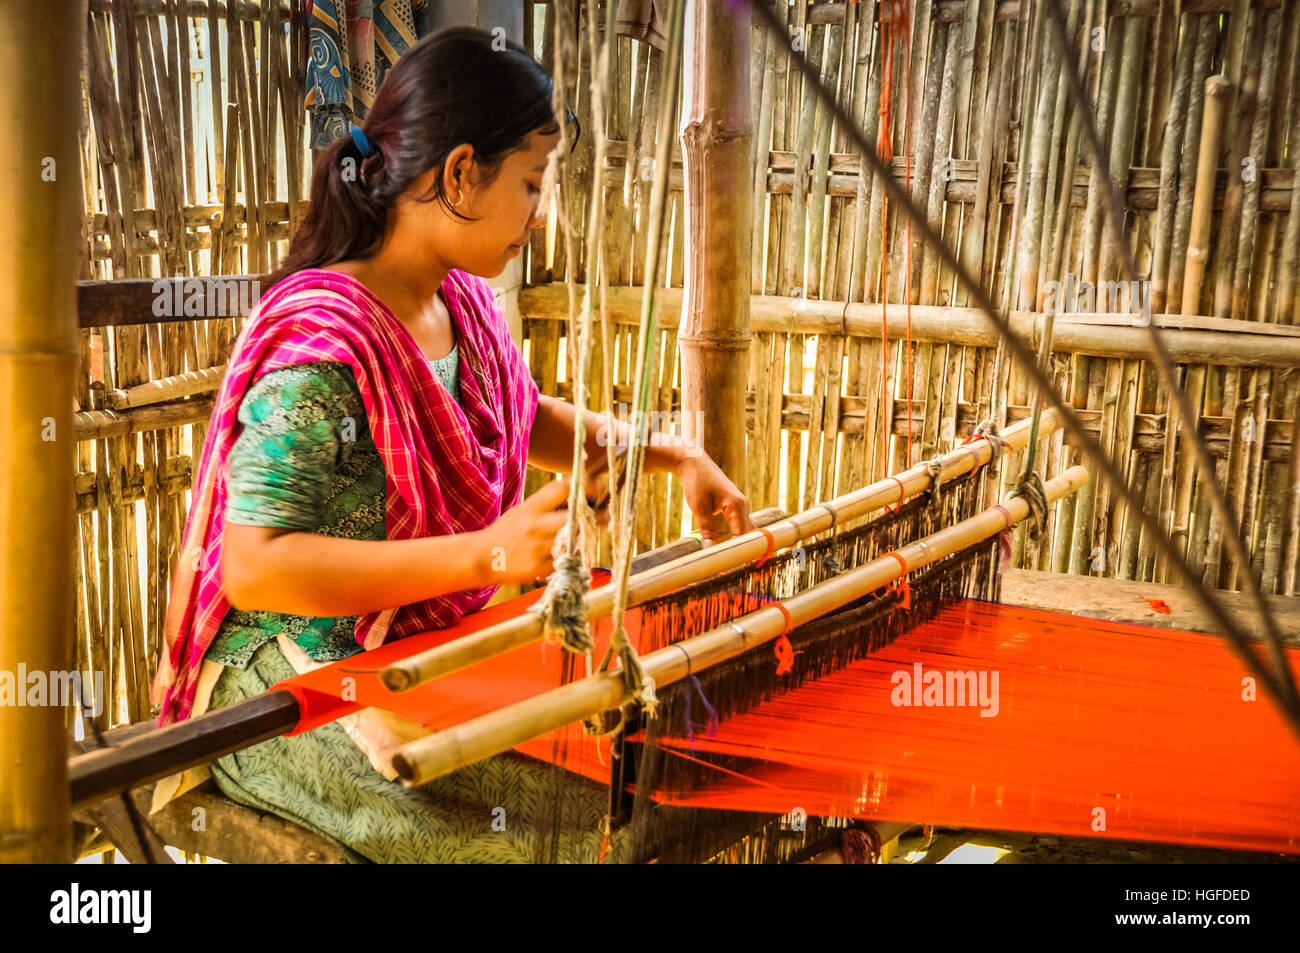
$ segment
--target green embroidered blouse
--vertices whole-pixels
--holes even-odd
[[[341,538],[375,540],[386,539],[386,473],[369,428],[362,400],[350,367],[336,362],[311,362],[282,368],[263,375],[247,392],[237,416],[243,427],[230,456],[226,521],[243,525],[287,528]],[[290,637],[315,661],[331,661],[360,652],[354,633],[356,617],[313,617],[230,608],[205,658],[227,666],[246,667],[256,650],[282,632]],[[443,358],[429,364],[455,401],[460,402],[457,347]]]

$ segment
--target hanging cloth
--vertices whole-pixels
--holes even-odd
[[[424,34],[417,32],[417,18],[425,9],[427,0],[316,0],[308,3],[310,37],[305,82],[304,106],[311,115],[311,148],[322,148],[348,132],[350,123],[360,124],[372,107],[378,89],[389,68]]]
[[[668,42],[667,3],[662,0],[620,0],[616,15],[615,32],[649,44],[662,52],[666,51]]]

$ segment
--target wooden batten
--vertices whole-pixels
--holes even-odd
[[[561,687],[404,745],[393,756],[393,765],[404,785],[413,787],[587,717],[612,709],[621,704],[625,690],[621,673],[607,672]],[[673,683],[778,638],[789,624],[799,625],[826,614],[897,579],[903,572],[901,561],[886,555],[837,575],[784,601],[785,611],[768,606],[641,658],[643,669],[658,687]],[[910,572],[991,537],[1026,518],[1030,509],[1024,498],[1015,496],[998,508],[991,509],[897,550]],[[1048,501],[1054,502],[1084,486],[1089,479],[1085,467],[1075,467],[1044,484]]]
[[[530,614],[490,627],[390,665],[380,675],[388,689],[399,693],[542,637],[540,618]],[[770,526],[771,542],[778,548],[787,547],[836,525],[845,525],[922,492],[932,484],[924,464],[828,501],[837,515],[819,504]],[[768,535],[755,530],[641,574],[629,585],[627,605],[634,606],[687,585],[749,564],[762,557],[769,547]],[[945,482],[990,462],[992,451],[987,441],[979,440],[942,457],[941,480]],[[590,618],[597,619],[610,614],[613,600],[609,586],[588,593],[587,607]],[[1022,448],[1027,441],[1032,422],[1025,420],[1003,431],[1000,437],[1009,452]],[[1061,426],[1057,413],[1050,408],[1043,415],[1039,425],[1048,432]]]

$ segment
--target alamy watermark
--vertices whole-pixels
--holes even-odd
[[[912,671],[898,670],[891,674],[891,702],[896,707],[980,707],[980,718],[997,716],[999,709],[999,672],[995,670],[924,670],[920,662],[914,663]]]
[[[116,924],[129,925],[134,933],[149,933],[151,928],[151,893],[150,889],[84,890],[74,881],[68,890],[56,890],[51,895],[50,923],[63,925],[91,924],[95,925]]]
[[[154,297],[152,312],[157,317],[180,317],[213,318],[247,316],[260,299],[260,278],[231,277],[202,279],[164,278],[156,280],[152,286]]]
[[[1136,317],[1135,326],[1149,326],[1152,320],[1150,281],[1105,281],[1096,283],[1077,280],[1072,273],[1067,273],[1064,281],[1049,280],[1043,285],[1047,295],[1045,309],[1058,314],[1067,313],[1091,314],[1110,313],[1132,314]]]
[[[96,717],[102,714],[104,703],[104,673],[100,671],[82,673],[75,671],[28,671],[24,663],[19,663],[17,671],[0,670],[0,707],[66,707],[74,705],[88,704],[87,716]],[[87,696],[83,691],[86,686],[93,686],[93,694]]]
[[[651,445],[653,437],[656,433],[667,435],[687,434],[683,428],[689,417],[695,424],[694,433],[701,433],[704,411],[698,410],[688,415],[679,410],[664,411],[658,410],[646,411],[643,417],[642,412],[632,410],[629,403],[616,403],[613,417],[629,423],[629,429],[624,432],[630,440],[643,431],[646,435],[647,445]],[[597,432],[596,439],[599,447],[608,446],[610,425],[605,423]],[[703,449],[692,440],[685,445],[685,455],[689,457],[703,454]],[[620,448],[625,444],[621,441],[614,444]],[[680,428],[675,431],[671,428]]]

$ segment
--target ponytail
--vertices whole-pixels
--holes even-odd
[[[487,185],[497,175],[507,155],[519,149],[534,130],[558,127],[552,103],[553,81],[540,64],[519,45],[506,40],[504,50],[492,33],[476,28],[452,27],[427,36],[405,53],[385,75],[360,137],[344,134],[321,153],[314,166],[309,210],[293,234],[288,253],[270,279],[272,285],[296,271],[370,257],[383,246],[393,205],[428,170],[442,167],[455,147],[468,142]],[[439,175],[426,200],[440,200],[451,215],[469,221],[449,200]],[[369,155],[363,155],[357,140],[370,143]]]
[[[379,149],[368,159],[362,157],[353,137],[346,135],[337,139],[322,151],[315,164],[308,210],[293,236],[288,254],[270,280],[271,285],[300,269],[321,267],[341,261],[369,257],[382,245],[387,223],[387,208],[385,203],[371,195],[365,183],[375,170],[366,166],[382,166],[382,153]]]

